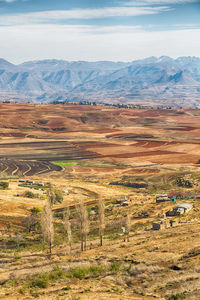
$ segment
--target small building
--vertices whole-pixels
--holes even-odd
[[[26,183],[26,180],[24,179],[20,179],[19,182],[22,183]]]
[[[171,201],[170,196],[169,198],[168,194],[157,194],[155,195],[156,199],[156,203],[164,202],[168,202]]]
[[[168,228],[177,226],[177,222],[173,220],[160,220],[162,221],[154,222],[152,224],[152,230],[159,230],[166,229]]]
[[[127,196],[125,195],[126,196],[122,196],[118,199],[116,201],[117,204],[122,204],[128,201],[129,200]]]
[[[189,212],[192,208],[193,207],[191,203],[181,203],[177,204],[176,206],[174,206],[172,210],[167,212],[167,216],[178,216]]]
[[[63,192],[68,195],[69,193],[69,191],[68,190],[64,190]]]
[[[123,201],[125,202],[121,203],[121,206],[128,206],[129,204],[129,202],[127,201]]]
[[[35,184],[35,181],[31,180],[27,182],[30,184]]]
[[[122,225],[121,230],[122,234],[125,234],[126,230],[127,229],[123,226]]]
[[[152,223],[152,230],[161,230],[166,228],[165,224],[163,223],[165,222],[160,221],[162,222],[156,222]]]

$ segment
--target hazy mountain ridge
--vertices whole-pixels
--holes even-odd
[[[123,62],[112,62],[108,61],[96,62],[87,62],[83,61],[71,62],[60,60],[45,60],[28,62],[18,65],[12,64],[3,59],[0,59],[0,91],[1,95],[12,94],[24,96],[39,102],[48,102],[56,100],[86,100],[113,103],[119,102],[160,103],[167,105],[180,106],[200,106],[200,58],[194,57],[181,57],[174,59],[164,56],[158,58],[152,57],[127,63]]]

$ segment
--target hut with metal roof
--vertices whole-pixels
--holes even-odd
[[[183,214],[188,213],[192,208],[193,207],[191,203],[186,203],[186,202],[184,203],[180,203],[174,206],[172,210],[167,212],[167,216],[177,216]]]
[[[156,199],[156,203],[165,202],[167,202],[171,200],[169,196],[167,195],[169,194],[157,194],[155,195]]]

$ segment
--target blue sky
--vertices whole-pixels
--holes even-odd
[[[150,56],[157,56],[168,55],[172,57],[185,56],[200,56],[200,0],[120,0],[118,1],[112,0],[18,0],[0,0],[0,39],[1,43],[0,52],[0,56],[15,63],[19,63],[28,60],[35,60],[49,58],[53,58],[71,60],[88,60],[93,61],[98,60],[129,61]]]

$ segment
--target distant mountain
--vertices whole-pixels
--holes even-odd
[[[3,68],[8,69],[14,69],[15,67],[15,65],[9,62],[4,59],[0,58],[0,69],[5,69]]]
[[[91,62],[80,61],[72,62],[60,60],[50,60],[32,61],[17,65],[12,64],[3,59],[0,59],[0,99],[18,98],[25,101],[42,102],[47,103],[53,101],[79,101],[83,100],[112,103],[129,103],[152,104],[163,105],[200,107],[200,58],[194,57],[180,57],[175,59],[165,56],[157,58],[152,57],[127,63],[123,62],[113,62],[109,61]]]

